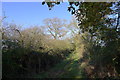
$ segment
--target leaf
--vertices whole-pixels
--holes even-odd
[[[79,4],[79,2],[75,2],[75,5],[78,6]]]
[[[69,6],[68,9],[69,13],[71,10],[71,8]]]
[[[42,4],[43,5],[46,3],[43,1]]]
[[[72,15],[76,13],[75,12],[73,9],[71,13]]]
[[[61,3],[59,2],[55,3],[58,5]]]
[[[69,2],[69,3],[72,7],[73,2]]]

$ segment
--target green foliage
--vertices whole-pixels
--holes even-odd
[[[4,37],[2,41],[3,45],[3,56],[3,77],[30,77],[32,75],[37,74],[41,72],[46,71],[53,66],[59,62],[64,59],[72,52],[72,48],[70,43],[68,42],[70,41],[62,40],[57,40],[49,38],[48,35],[44,34],[44,31],[43,33],[42,28],[36,27],[26,29],[21,31],[19,29],[18,31],[21,36],[18,37],[17,32],[15,32],[15,28],[17,28],[17,26],[13,29],[11,29],[12,24],[3,31],[5,33],[6,37]],[[9,29],[12,35],[13,34],[15,35],[9,36],[10,33],[7,33],[8,31]],[[4,28],[6,28],[5,26]]]
[[[120,2],[110,3],[112,2],[100,2],[96,3],[94,2],[90,3],[84,2],[70,2],[70,0],[69,0],[69,4],[68,11],[72,13],[71,14],[75,16],[78,22],[79,26],[75,32],[72,30],[72,31],[74,34],[72,41],[75,48],[75,55],[71,57],[72,59],[79,60],[80,63],[83,63],[81,67],[83,67],[87,76],[87,77],[92,78],[104,78],[108,77],[111,78],[111,77],[115,78],[119,78],[120,70],[119,70],[120,68],[118,67],[120,63],[119,60],[120,47],[119,43],[120,43],[119,27],[119,4]],[[46,2],[48,6],[50,9],[55,5],[54,2]],[[71,75],[69,72],[65,74],[68,76],[73,76],[74,73],[75,75],[74,71],[77,72],[76,70],[73,70],[73,72]],[[73,26],[74,24],[74,28],[73,29],[76,27],[73,22],[68,26]],[[109,16],[113,16],[114,15],[118,15],[118,19],[117,17],[114,18]],[[67,72],[67,71],[63,72],[58,74],[61,74]],[[78,66],[76,65],[75,65],[76,67]],[[72,67],[71,65],[70,69]]]
[[[36,78],[85,78],[86,77],[84,73],[84,69],[81,67],[81,63],[79,63],[79,60],[75,60],[77,59],[72,57],[77,55],[75,54],[77,53],[72,52],[74,53],[72,53],[64,60],[57,64],[52,68],[46,72],[44,72],[40,74],[33,76]]]
[[[71,37],[70,41],[67,39],[58,39],[58,37],[66,35],[66,31],[65,33],[64,30],[61,30],[61,27],[66,26],[66,25],[60,21],[62,20],[55,18],[52,22],[50,18],[46,23],[47,27],[54,38],[53,40],[52,38],[49,34],[45,33],[45,29],[38,27],[29,28],[24,30],[20,30],[17,25],[12,24],[8,25],[9,26],[4,25],[2,35],[3,33],[3,77],[29,77],[36,74],[44,72],[45,73],[41,76],[37,76],[40,77],[62,77],[62,78],[66,77],[81,78],[85,77],[92,78],[103,78],[108,77],[119,78],[120,70],[120,53],[120,42],[119,25],[118,20],[119,22],[119,15],[117,20],[116,22],[116,18],[111,18],[108,16],[113,16],[113,14],[119,14],[116,12],[117,11],[112,9],[113,5],[118,6],[116,3],[100,3],[102,2],[97,3],[75,2],[69,2],[69,4],[68,11],[72,13],[71,14],[75,16],[78,22],[79,26],[77,24],[75,20],[71,21],[67,28],[72,29],[74,28],[73,33],[74,33],[73,37]],[[47,2],[47,4],[50,9],[56,4],[60,4],[60,2]],[[45,5],[45,2],[41,3]],[[64,33],[63,35],[61,34]]]

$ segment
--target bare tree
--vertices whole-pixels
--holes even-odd
[[[66,20],[64,20],[57,18],[51,18],[53,19],[48,18],[43,21],[45,25],[45,27],[46,27],[48,32],[50,32],[48,33],[52,35],[51,36],[55,39],[59,39],[64,36],[65,36],[65,35],[67,32],[67,30],[65,26],[66,26]]]
[[[76,34],[80,34],[81,31],[78,25],[78,23],[74,16],[72,16],[72,18],[69,23],[68,26],[67,26],[73,36]]]

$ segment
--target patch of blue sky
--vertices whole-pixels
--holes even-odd
[[[62,3],[62,4],[54,6],[52,9],[53,10],[49,10],[47,5],[42,5],[42,3],[40,2],[2,2],[2,6],[4,13],[5,11],[5,15],[7,18],[5,20],[6,22],[20,24],[18,25],[23,25],[23,28],[28,28],[35,25],[40,26],[44,25],[43,24],[43,20],[47,18],[52,18],[57,17],[63,19],[65,19],[69,21],[70,20],[72,15],[67,11],[67,7],[70,5],[66,2]]]

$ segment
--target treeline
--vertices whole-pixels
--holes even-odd
[[[22,30],[21,29],[19,25],[13,24],[4,23],[3,25],[2,34],[2,57],[3,61],[2,63],[3,69],[2,74],[3,72],[3,78],[6,77],[26,77],[30,76],[34,74],[38,74],[38,73],[46,71],[54,65],[58,63],[62,60],[66,58],[73,50],[72,44],[71,44],[69,39],[60,39],[56,38],[59,36],[55,36],[57,37],[55,38],[50,34],[45,33],[45,31],[43,31],[43,27],[39,26],[36,26],[32,27]],[[57,35],[59,34],[60,36],[60,32],[56,32]],[[54,33],[52,30],[50,31]],[[60,24],[56,25],[59,26],[59,25]],[[45,30],[47,29],[46,27]],[[58,31],[60,30],[55,30]],[[61,36],[62,38],[62,35]]]
[[[98,2],[73,2],[69,1],[68,11],[73,15],[74,15],[76,19],[79,26],[78,25],[77,32],[78,32],[76,38],[75,45],[76,43],[76,48],[75,52],[79,54],[81,58],[79,58],[81,63],[82,62],[83,62],[82,66],[84,67],[86,73],[86,77],[91,78],[103,78],[107,77],[118,78],[120,77],[120,67],[119,69],[120,63],[120,2]],[[50,9],[56,5],[58,5],[62,3],[60,2],[48,2],[45,0],[41,3],[44,5],[45,3],[48,7]],[[82,48],[84,49],[81,49]]]
[[[82,68],[87,78],[120,78],[120,31],[119,16],[117,10],[120,3],[92,3],[70,2],[70,7],[68,8],[71,13],[76,17],[77,21],[73,18],[70,22],[69,24],[63,23],[67,21],[56,18],[44,20],[45,25],[40,27],[34,27],[23,30],[20,30],[16,25],[12,24],[5,24],[3,27],[2,33],[3,39],[2,37],[3,47],[3,77],[19,77],[21,73],[23,77],[27,76],[25,74],[29,73],[33,74],[42,72],[47,70],[54,65],[65,59],[68,55],[74,51],[74,52],[76,59]],[[73,7],[78,5],[79,9],[74,9],[77,7]],[[118,15],[118,17],[110,17],[114,15]]]

